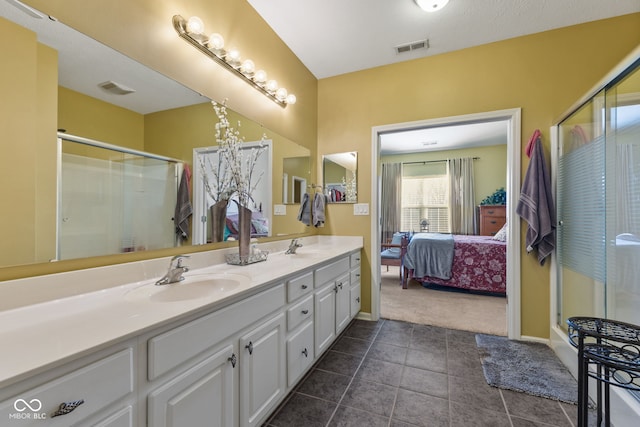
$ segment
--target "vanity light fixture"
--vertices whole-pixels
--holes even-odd
[[[440,10],[444,8],[448,4],[449,0],[414,0],[418,6],[422,9],[427,12],[435,12]]]
[[[283,108],[296,102],[296,96],[287,92],[286,88],[279,87],[276,80],[268,79],[266,71],[260,69],[256,70],[254,62],[249,59],[242,59],[239,50],[235,49],[224,50],[224,39],[220,34],[216,33],[206,36],[203,21],[199,18],[194,16],[186,20],[181,15],[174,15],[173,20],[173,25],[179,36],[203,53],[229,70],[244,80]]]

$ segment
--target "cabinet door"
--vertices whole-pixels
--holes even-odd
[[[336,318],[335,322],[336,328],[336,335],[338,335],[349,323],[351,319],[350,316],[350,283],[349,279],[350,275],[348,274],[339,277],[336,281],[337,290],[336,295]]]
[[[301,376],[314,361],[314,337],[313,322],[309,321],[301,329],[287,340],[287,368],[288,386],[292,387]]]
[[[351,301],[350,314],[351,318],[354,318],[359,312],[361,308],[361,286],[360,282],[358,282],[350,288],[350,303]]]
[[[335,317],[336,284],[332,282],[315,293],[314,301],[315,327],[315,352],[316,356],[320,355],[333,341],[335,337]]]
[[[286,384],[285,347],[285,317],[283,313],[254,329],[240,339],[240,426],[253,426],[260,425],[285,393]]]
[[[227,426],[231,427],[235,425],[235,413],[237,406],[235,401],[236,383],[234,372],[234,368],[237,358],[233,345],[229,345],[168,382],[149,394],[148,405],[148,425],[156,427],[199,426]]]

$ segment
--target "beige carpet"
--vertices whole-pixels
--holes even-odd
[[[410,281],[408,289],[401,289],[399,280],[397,267],[390,267],[388,272],[382,266],[381,313],[382,318],[436,326],[502,336],[507,336],[506,305],[506,298],[473,294],[428,289],[414,281]]]

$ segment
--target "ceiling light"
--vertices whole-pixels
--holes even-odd
[[[267,80],[267,73],[263,70],[255,71],[255,63],[249,59],[242,60],[239,51],[231,48],[227,53],[224,49],[224,39],[219,33],[214,33],[207,37],[204,31],[204,22],[199,17],[192,17],[187,20],[177,14],[173,18],[173,25],[178,35],[207,56],[234,73],[282,107],[296,103],[296,96],[290,93],[284,88],[279,88],[275,80]]]
[[[419,7],[425,11],[430,12],[434,12],[442,9],[448,4],[449,0],[414,0]]]

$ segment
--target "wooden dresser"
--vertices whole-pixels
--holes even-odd
[[[480,235],[495,235],[506,222],[506,205],[479,205],[479,212]]]

